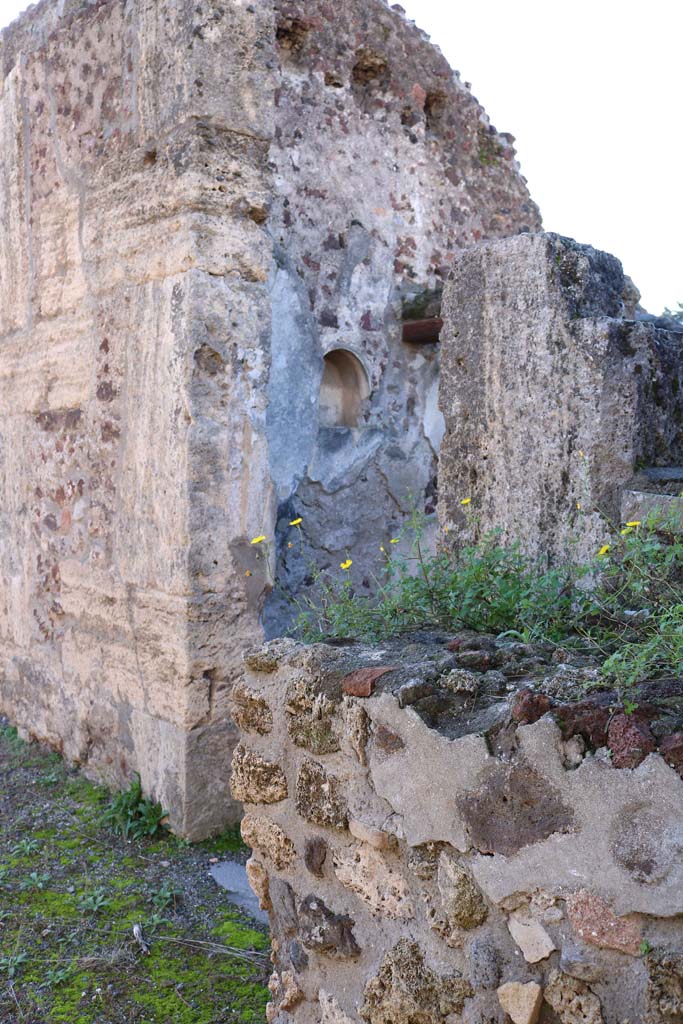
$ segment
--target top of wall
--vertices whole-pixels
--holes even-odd
[[[383,0],[345,0],[336,6],[325,0],[275,0],[276,27],[283,71],[305,75],[319,73],[328,87],[343,89],[350,84],[368,114],[380,121],[399,111],[404,131],[408,132],[425,121],[429,139],[452,151],[453,160],[445,169],[445,178],[451,185],[473,187],[484,175],[498,184],[502,195],[510,193],[512,171],[518,172],[512,135],[495,130],[481,105],[427,34],[408,19],[398,4],[390,6]],[[528,204],[528,230],[536,230],[541,222],[538,210],[528,197],[524,179],[519,178],[519,188]],[[511,229],[501,223],[500,236],[520,230],[518,223]],[[471,154],[473,166],[465,169],[463,155]],[[418,134],[410,141],[418,143]]]

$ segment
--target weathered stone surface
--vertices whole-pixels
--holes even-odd
[[[387,851],[393,848],[396,843],[395,837],[383,829],[375,828],[355,818],[350,818],[348,824],[349,830],[355,838],[379,851]]]
[[[534,725],[517,729],[519,752],[556,786],[574,809],[575,823],[569,831],[553,835],[543,842],[523,847],[514,857],[475,857],[471,865],[473,876],[489,900],[499,904],[526,890],[532,878],[535,887],[549,891],[575,891],[579,879],[585,888],[594,886],[596,864],[600,865],[600,895],[607,899],[617,916],[640,912],[669,918],[683,909],[683,863],[680,830],[674,823],[679,815],[683,792],[681,779],[658,757],[649,757],[633,772],[613,771],[608,759],[586,757],[579,768],[569,773],[564,769],[558,731],[546,717]]]
[[[493,939],[488,936],[477,936],[471,942],[467,951],[467,960],[469,967],[470,979],[474,988],[492,989],[497,987],[500,981],[502,956]]]
[[[611,713],[609,707],[601,706],[593,701],[589,700],[557,707],[554,712],[556,720],[562,731],[563,737],[567,740],[579,734],[589,746],[594,749],[607,745],[607,730]]]
[[[288,795],[288,788],[285,774],[280,766],[266,760],[242,744],[234,751],[231,784],[233,797],[245,803],[255,803],[274,804],[286,799]]]
[[[242,683],[236,683],[231,692],[231,711],[233,720],[239,729],[248,732],[254,732],[264,736],[272,730],[273,717],[271,709],[263,697]]]
[[[445,850],[439,857],[437,873],[437,886],[441,899],[442,907],[450,926],[470,930],[482,924],[488,915],[488,908],[481,892],[468,873],[462,867],[454,856]]]
[[[667,763],[677,771],[679,775],[683,778],[683,732],[677,732],[663,738],[659,747],[659,751]]]
[[[525,960],[530,963],[535,963],[548,958],[556,948],[555,944],[541,923],[525,911],[516,911],[508,919],[508,928],[513,938],[522,951]]]
[[[246,868],[248,882],[254,893],[258,898],[261,909],[265,911],[270,911],[274,908],[270,897],[269,878],[266,868],[252,857],[247,863]]]
[[[683,1017],[683,958],[680,954],[664,953],[655,953],[647,957],[648,983],[648,1002],[646,1024],[677,1024]]]
[[[296,679],[287,686],[286,707],[288,731],[296,745],[318,755],[323,755],[338,751],[340,744],[339,735],[335,724],[338,706],[319,690],[317,684],[303,677]]]
[[[340,780],[325,770],[321,765],[307,760],[300,769],[296,785],[296,806],[299,813],[309,821],[315,824],[342,830],[346,828],[348,817],[348,807]]]
[[[553,707],[553,700],[546,694],[537,692],[527,689],[522,689],[516,694],[511,713],[512,719],[519,724],[532,724],[537,721]]]
[[[567,900],[567,911],[569,919],[576,933],[584,942],[601,948],[614,949],[634,956],[638,955],[642,939],[642,925],[637,919],[617,917],[604,899],[594,893],[582,890],[569,896]]]
[[[585,982],[590,983],[602,980],[605,975],[605,965],[601,963],[596,954],[594,949],[590,949],[581,942],[565,941],[562,946],[560,961],[560,971],[566,974]]]
[[[448,1014],[455,1014],[461,1011],[466,998],[472,994],[471,985],[456,975],[438,975],[425,964],[424,956],[418,944],[402,939],[385,957],[377,976],[369,981],[365,988],[363,1005],[360,1010],[360,1017],[369,1024],[394,1024],[399,1021],[403,1024],[440,1024]]]
[[[291,885],[283,879],[274,876],[270,879],[269,890],[272,904],[271,919],[271,926],[277,942],[282,935],[290,941],[294,940],[297,934],[298,926],[297,896]]]
[[[365,698],[371,696],[374,691],[376,683],[380,678],[393,670],[393,667],[378,667],[376,668],[364,668],[356,670],[345,677],[342,682],[342,687],[344,694],[354,697]]]
[[[321,989],[318,996],[322,1015],[320,1024],[355,1024],[354,1020],[342,1011],[336,999],[330,994]]]
[[[222,727],[243,650],[262,639],[261,611],[271,631],[281,632],[289,592],[305,589],[311,561],[336,566],[349,545],[360,576],[380,560],[377,538],[401,525],[406,493],[431,502],[442,426],[436,402],[438,347],[401,344],[403,315],[435,305],[455,247],[541,223],[515,161],[511,138],[495,131],[471,93],[417,28],[380,0],[350,0],[340,9],[322,0],[227,1],[212,11],[177,0],[159,4],[47,0],[2,34],[0,81],[0,338],[3,348],[0,400],[2,542],[0,556],[0,703],[13,719],[111,785],[124,785],[138,769],[146,791],[168,807],[174,828],[195,839],[240,816],[226,792],[235,733]],[[341,349],[355,353],[361,390],[358,427],[321,426],[324,354]],[[276,656],[254,654],[247,667],[265,676],[278,668]],[[209,774],[212,813],[193,798]],[[297,530],[290,505],[308,510]],[[359,146],[367,158],[359,189]]]
[[[648,723],[636,715],[619,714],[614,716],[610,722],[608,732],[608,743],[612,753],[612,763],[615,768],[635,768],[651,753],[656,749],[656,744]]]
[[[288,1012],[293,1010],[304,1000],[304,993],[298,983],[294,971],[285,971],[281,974],[276,971],[271,976],[268,986],[278,1011]]]
[[[297,909],[300,940],[307,949],[338,956],[342,958],[354,958],[359,955],[360,950],[353,933],[354,921],[346,915],[333,913],[318,897],[311,895],[301,901]]]
[[[405,745],[400,736],[383,726],[381,724],[373,730],[373,741],[376,748],[383,753],[388,754],[398,753]]]
[[[276,676],[252,683],[272,706],[280,766],[290,780],[302,773],[304,803],[291,798],[272,809],[273,822],[301,853],[291,859],[289,845],[278,868],[282,837],[271,832],[267,810],[250,807],[244,831],[259,831],[255,887],[269,900],[275,967],[280,976],[293,971],[304,998],[291,1009],[282,1009],[277,988],[271,1011],[273,1022],[349,1024],[345,1018],[396,1024],[510,1024],[537,1015],[537,986],[549,985],[549,1001],[537,1018],[560,1023],[679,1024],[662,1013],[676,986],[676,964],[659,974],[658,996],[639,928],[660,958],[677,959],[679,918],[683,910],[683,865],[680,822],[683,782],[661,756],[650,756],[632,771],[615,771],[605,749],[592,754],[578,732],[567,741],[550,713],[530,725],[512,723],[513,739],[504,750],[471,733],[452,739],[424,721],[415,705],[401,710],[395,695],[403,680],[417,678],[419,664],[435,683],[453,667],[441,634],[432,640],[409,638],[385,644],[375,660],[396,665],[395,676],[368,699],[339,697],[341,747],[322,762],[308,759],[286,730],[288,684],[303,677],[329,694],[338,692],[347,667],[372,660],[373,650],[344,643],[329,663],[322,649],[289,647]],[[500,818],[510,853],[479,848],[485,811]],[[363,710],[367,765],[362,764],[348,738],[345,722],[350,707]],[[559,671],[556,689],[545,689],[555,669],[543,669],[543,692],[565,701],[567,673]],[[555,832],[546,828],[547,815],[560,805],[569,823]],[[462,1003],[448,999],[453,970],[463,975]],[[464,693],[455,732],[472,715],[473,695]],[[567,770],[567,745],[577,739],[582,756],[572,772]],[[671,726],[669,713],[652,723],[657,737]],[[390,735],[391,754],[374,742],[383,729]],[[478,794],[483,802],[478,818],[466,818]],[[485,647],[492,654],[505,649],[495,637]],[[261,757],[271,741],[253,740]],[[590,701],[614,701],[613,696],[597,692]],[[322,825],[304,816],[312,804]],[[393,952],[402,942],[405,955],[393,962]],[[513,702],[504,698],[506,716]]]
[[[364,766],[367,764],[366,748],[369,737],[369,720],[365,709],[356,701],[347,699],[344,703],[343,713],[344,721],[344,738],[355,754],[360,764]]]
[[[481,677],[465,669],[462,668],[458,669],[454,669],[445,675],[440,677],[438,681],[439,687],[454,693],[472,695],[476,694],[481,682]]]
[[[323,877],[323,869],[328,853],[328,846],[324,839],[320,837],[307,838],[305,844],[304,860],[307,868],[311,873],[317,877]]]
[[[519,982],[509,982],[498,988],[497,993],[500,1004],[503,1009],[511,1018],[512,1024],[536,1024],[538,1019],[543,1001],[543,991],[540,985],[534,982],[523,983]]]
[[[333,855],[334,872],[340,883],[358,895],[366,904],[373,914],[384,915],[393,919],[411,919],[414,915],[414,909],[408,885],[396,864],[387,861],[380,852],[364,844],[360,843],[352,846],[336,850]]]
[[[279,664],[279,660],[275,652],[267,644],[265,647],[252,650],[246,653],[243,658],[245,666],[251,671],[255,673],[271,674],[277,671]]]
[[[336,572],[350,551],[354,558],[348,574],[357,587],[384,567],[380,543],[396,537],[408,493],[433,509],[433,481],[442,427],[437,405],[438,346],[402,344],[403,318],[431,311],[447,274],[452,252],[479,237],[500,236],[540,223],[516,170],[511,141],[493,130],[474,98],[425,39],[396,9],[377,0],[350,0],[340,9],[324,0],[291,0],[276,5],[278,76],[275,137],[270,152],[278,184],[267,225],[279,248],[272,283],[272,378],[268,419],[275,487],[284,508],[277,529],[281,540],[277,573],[285,591],[307,590],[311,563]],[[355,388],[334,387],[335,356],[323,363],[321,355],[342,349],[355,355],[362,366],[349,373]],[[266,604],[266,627],[273,636],[293,614],[286,596],[277,587]],[[299,528],[290,529],[291,511],[304,514]],[[359,190],[359,153],[366,172]],[[345,417],[344,395],[355,415]]]
[[[574,821],[573,811],[562,799],[561,794],[537,773],[532,766],[521,762],[510,766],[498,764],[482,774],[478,791],[459,798],[459,807],[468,826],[475,846],[483,853],[514,854],[525,846],[539,842],[558,832],[569,831]]]
[[[600,1001],[596,995],[583,983],[558,971],[553,971],[550,975],[544,993],[544,999],[556,1013],[562,1024],[604,1024]]]
[[[294,844],[280,827],[268,818],[247,814],[243,819],[241,825],[242,838],[247,845],[272,861],[277,870],[285,870],[292,862],[296,853]]]
[[[638,459],[668,458],[665,437],[677,452],[682,436],[665,419],[680,415],[679,386],[657,396],[657,381],[682,378],[683,358],[670,352],[671,341],[653,325],[634,321],[636,297],[616,258],[552,234],[522,234],[514,238],[484,243],[459,255],[444,293],[439,404],[447,423],[440,456],[439,515],[447,546],[461,544],[464,536],[475,540],[495,528],[501,528],[503,542],[518,541],[528,553],[553,560],[589,560],[609,538],[603,517],[620,522],[620,491],[631,479]],[[477,515],[467,517],[461,503],[466,498]]]

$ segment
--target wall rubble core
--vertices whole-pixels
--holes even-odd
[[[420,317],[439,293],[452,252],[469,241],[539,227],[540,219],[515,162],[511,139],[493,130],[480,106],[420,31],[380,0],[192,3],[188,0],[43,0],[0,34],[0,709],[27,734],[49,742],[98,778],[116,787],[140,771],[144,788],[169,810],[174,830],[197,839],[238,818],[228,790],[229,764],[238,736],[226,710],[243,649],[263,635],[262,613],[275,573],[291,593],[307,584],[300,568],[310,556],[334,564],[349,544],[377,556],[376,537],[407,510],[410,494],[432,503],[440,421],[436,406],[437,346],[402,343],[402,317]],[[369,384],[358,427],[319,425],[317,400],[326,352],[349,350],[364,367]],[[295,515],[304,515],[299,561],[290,558],[286,530]],[[271,597],[265,629],[277,633],[290,613]],[[249,541],[266,534],[271,555],[260,559]]]
[[[249,872],[264,909],[270,913],[275,969],[270,984],[269,1024],[543,1024],[676,1024],[683,1010],[683,848],[680,823],[683,804],[683,766],[676,770],[664,761],[673,731],[682,727],[682,699],[662,701],[651,753],[640,751],[629,769],[615,768],[607,748],[605,707],[619,705],[618,694],[598,694],[572,722],[565,700],[598,671],[577,656],[574,663],[554,660],[550,649],[468,633],[450,637],[422,632],[375,648],[359,645],[306,647],[291,641],[275,641],[246,659],[245,688],[268,713],[266,723],[253,722],[241,735],[245,760],[264,758],[287,780],[279,801],[263,802],[259,771],[240,778],[240,795],[245,801],[244,837],[253,850]],[[367,698],[352,697],[359,669],[386,669]],[[531,687],[547,701],[530,701]],[[413,704],[405,702],[406,693],[421,694]],[[322,732],[336,742],[319,745]]]

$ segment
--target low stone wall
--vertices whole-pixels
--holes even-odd
[[[635,709],[610,692],[585,690],[598,674],[593,662],[542,648],[465,633],[454,638],[423,634],[373,649],[359,645],[305,647],[290,641],[275,641],[247,657],[245,680],[235,689],[233,713],[243,735],[234,760],[233,795],[246,806],[242,835],[254,851],[248,867],[251,884],[271,916],[274,966],[268,1020],[280,1024],[437,1024],[532,1024],[536,1021],[570,1024],[671,1024],[683,1020],[683,708],[678,684],[652,684]]]

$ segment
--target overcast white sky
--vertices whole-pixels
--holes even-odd
[[[654,313],[683,301],[683,123],[683,4],[676,0],[572,0],[568,3],[550,0],[401,0],[409,15],[427,30],[482,103],[498,129],[515,134],[521,166],[543,215],[546,227],[617,254],[643,294],[643,303]],[[27,6],[24,0],[0,0],[0,28]]]

